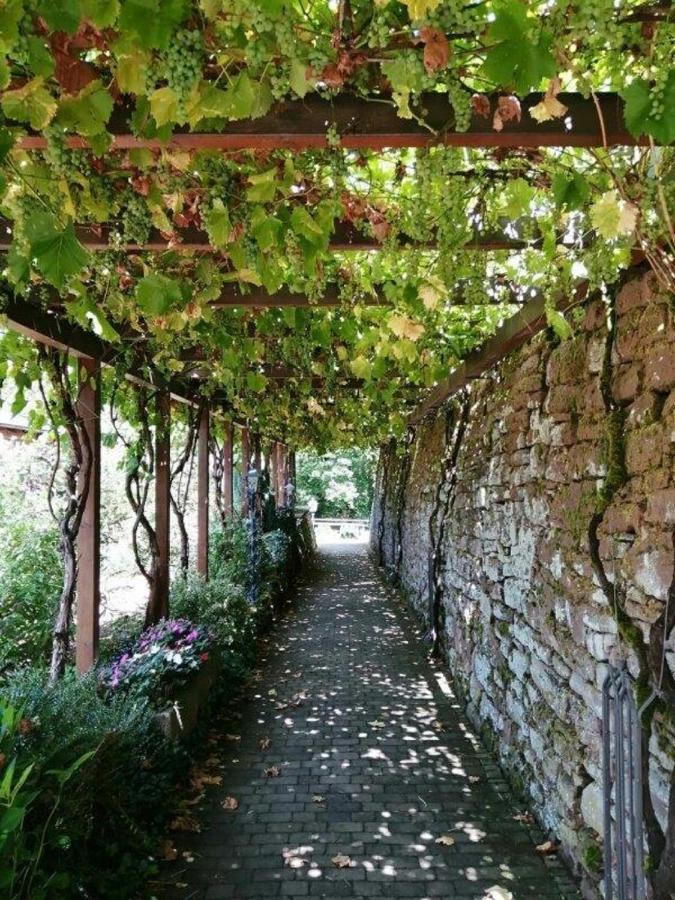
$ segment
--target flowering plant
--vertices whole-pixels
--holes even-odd
[[[103,672],[102,681],[106,688],[112,692],[123,691],[141,693],[156,702],[169,698],[175,689],[186,682],[190,674],[198,670],[208,660],[213,642],[208,630],[185,619],[166,619],[143,631],[130,650],[119,655]]]

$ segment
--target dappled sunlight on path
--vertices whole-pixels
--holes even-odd
[[[181,867],[182,887],[170,895],[186,898],[346,897],[419,898],[529,898],[539,900],[576,896],[560,864],[537,855],[534,843],[543,837],[526,826],[496,767],[472,734],[442,672],[435,672],[423,654],[415,625],[402,604],[383,587],[363,545],[343,543],[321,547],[321,564],[314,579],[300,587],[297,601],[271,640],[253,698],[243,711],[239,739],[222,739],[223,780],[205,816],[207,827],[185,843],[192,861]],[[228,795],[239,803],[231,812],[221,806]]]

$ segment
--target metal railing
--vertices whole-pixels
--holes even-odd
[[[643,863],[644,849],[642,795],[642,764],[641,727],[634,697],[633,683],[625,665],[618,667],[611,666],[603,685],[602,751],[604,823],[604,874],[605,900],[645,900]]]

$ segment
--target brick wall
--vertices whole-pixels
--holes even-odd
[[[587,895],[593,896],[599,876],[597,850],[602,824],[600,753],[601,686],[609,663],[627,659],[632,674],[639,675],[638,652],[647,650],[643,672],[658,668],[659,635],[670,628],[665,687],[672,686],[675,652],[672,624],[663,626],[669,591],[673,602],[675,505],[675,319],[671,298],[659,296],[652,274],[637,274],[616,295],[613,337],[605,305],[595,301],[585,309],[572,339],[556,346],[544,333],[506,359],[485,378],[418,427],[408,441],[382,449],[372,533],[373,548],[428,624],[434,616],[428,581],[435,580],[442,650],[474,723],[493,744],[508,772],[529,797],[532,810],[562,843],[562,850],[583,876]],[[655,817],[665,829],[675,746],[675,729],[668,721],[667,704],[660,704],[653,721],[648,772]],[[638,629],[630,640],[630,627],[619,629],[613,607],[615,586],[628,618]],[[436,576],[429,560],[432,545],[437,548]]]

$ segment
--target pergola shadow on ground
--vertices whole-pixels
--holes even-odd
[[[409,610],[381,580],[364,544],[343,542],[322,545],[316,570],[300,587],[290,609],[266,644],[260,668],[232,731],[211,739],[210,753],[218,758],[222,784],[210,793],[203,814],[203,831],[179,841],[179,860],[162,868],[161,883],[168,886],[162,896],[211,900],[222,898],[302,897],[465,898],[560,900],[579,896],[560,862],[537,851],[544,838],[509,790],[496,764],[472,731],[443,672],[432,666],[420,647],[421,636]]]

